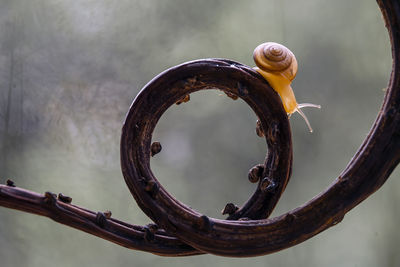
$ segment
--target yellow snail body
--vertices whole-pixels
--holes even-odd
[[[297,74],[298,66],[297,61],[293,53],[286,47],[280,44],[272,42],[267,42],[256,47],[253,53],[253,58],[257,66],[255,69],[266,79],[271,86],[280,96],[285,110],[290,117],[293,113],[298,112],[302,116],[311,132],[313,131],[307,118],[301,110],[304,107],[309,107],[320,108],[320,105],[317,105],[308,103],[298,104],[290,84]]]

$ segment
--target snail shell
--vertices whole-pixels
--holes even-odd
[[[253,58],[257,66],[263,71],[272,73],[279,72],[286,76],[291,82],[295,77],[297,73],[298,65],[295,56],[289,49],[282,45],[274,42],[266,42],[256,47],[253,53]]]

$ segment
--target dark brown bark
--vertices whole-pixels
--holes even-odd
[[[300,243],[340,222],[345,214],[381,187],[400,160],[400,75],[399,71],[400,55],[400,2],[393,0],[378,0],[391,39],[393,59],[393,70],[382,108],[369,134],[360,148],[344,170],[326,191],[321,193],[304,205],[276,218],[267,219],[286,186],[290,175],[292,157],[290,130],[286,116],[278,97],[261,76],[249,68],[233,61],[216,59],[194,61],[169,69],[152,80],[135,99],[125,122],[121,139],[121,165],[126,183],[141,209],[164,230],[156,230],[154,226],[143,227],[131,225],[109,218],[103,213],[95,213],[58,200],[50,193],[42,195],[11,186],[0,186],[0,205],[49,217],[56,221],[68,225],[130,248],[147,251],[160,255],[171,256],[193,255],[206,252],[224,256],[244,257],[268,254]],[[262,129],[266,137],[269,153],[262,167],[263,173],[258,180],[259,186],[255,193],[241,208],[232,210],[228,220],[219,220],[202,215],[173,198],[159,183],[150,169],[151,137],[158,120],[166,109],[193,91],[217,88],[232,96],[240,97],[250,105],[260,119]],[[257,180],[252,173],[252,180]]]
[[[8,185],[0,185],[0,205],[6,207],[48,217],[55,221],[97,236],[128,248],[137,250],[141,250],[164,256],[179,256],[199,254],[194,249],[175,238],[167,234],[162,229],[156,232],[151,240],[145,238],[146,232],[146,226],[141,226],[133,225],[110,218],[102,222],[98,217],[98,213],[61,201],[66,196],[57,199],[55,194],[48,192],[44,195],[13,186]]]

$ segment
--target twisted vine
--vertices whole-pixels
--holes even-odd
[[[244,257],[268,254],[300,243],[340,222],[345,214],[381,187],[400,160],[400,75],[399,71],[400,55],[400,3],[395,0],[377,0],[390,35],[393,59],[393,69],[382,107],[372,129],[360,148],[347,166],[329,188],[302,206],[272,219],[268,218],[286,186],[290,176],[292,157],[291,135],[287,118],[277,95],[257,72],[239,63],[228,60],[216,59],[194,61],[177,66],[162,73],[145,86],[136,98],[126,118],[121,139],[121,165],[125,180],[132,194],[140,207],[156,224],[144,226],[133,225],[111,218],[109,214],[91,211],[72,205],[68,197],[47,192],[43,195],[17,187],[10,181],[5,185],[0,185],[0,205],[48,217],[58,222],[92,234],[126,247],[165,256],[188,256],[207,252],[224,256]],[[257,190],[241,208],[225,208],[229,216],[225,221],[210,218],[193,210],[175,199],[163,188],[151,171],[149,161],[151,155],[157,152],[151,144],[152,133],[158,120],[168,107],[177,102],[184,101],[192,91],[218,88],[233,97],[240,97],[249,104],[259,118],[261,127],[264,132],[269,152],[264,163],[257,166],[250,171],[250,178],[258,183]]]

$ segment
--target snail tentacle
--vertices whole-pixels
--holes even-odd
[[[318,105],[310,103],[300,103],[302,104],[298,104],[298,108],[301,109],[299,108],[309,107],[316,108],[320,109],[321,107],[321,105]]]
[[[301,103],[303,104],[298,104],[296,109],[295,112],[298,112],[302,117],[305,121],[309,129],[310,133],[314,132],[309,121],[307,117],[301,109],[301,108],[308,107],[318,108],[320,109],[321,107],[322,106],[318,105],[310,103]]]

